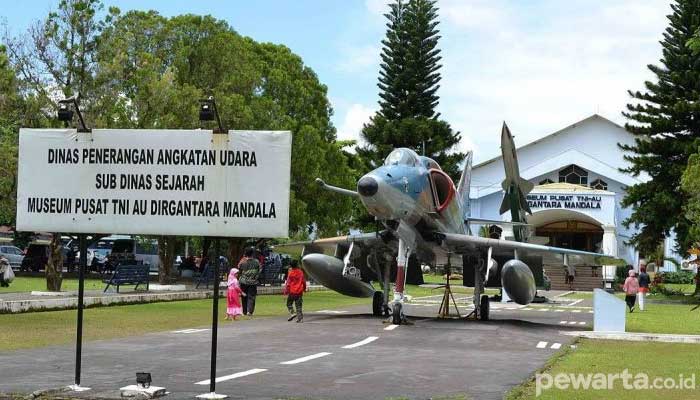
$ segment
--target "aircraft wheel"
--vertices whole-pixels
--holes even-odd
[[[383,292],[379,291],[375,291],[373,297],[372,308],[374,317],[375,316],[382,316],[383,312],[382,307],[383,309]]]
[[[395,303],[392,308],[392,323],[395,325],[400,325],[402,321],[402,304],[400,303]]]
[[[486,295],[482,295],[481,299],[480,308],[480,319],[483,321],[488,321],[489,319],[490,303],[489,297]]]

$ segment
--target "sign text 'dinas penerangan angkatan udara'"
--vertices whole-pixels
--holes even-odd
[[[18,230],[84,233],[111,233],[275,237],[288,236],[291,133],[284,131],[231,131],[227,134],[214,134],[210,131],[154,130],[96,130],[90,133],[78,133],[74,130],[40,130],[22,129],[20,135],[17,222]]]

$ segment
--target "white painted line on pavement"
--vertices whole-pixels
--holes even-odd
[[[263,372],[267,371],[267,369],[259,369],[255,368],[257,369],[253,369],[224,376],[215,378],[215,382],[217,383],[246,376]],[[201,381],[194,384],[201,385],[209,385],[211,380],[207,379],[208,380]]]
[[[573,313],[579,313],[582,311],[580,310],[572,310]]]
[[[587,323],[585,322],[578,322],[579,325],[584,325]]]
[[[579,299],[569,304],[569,306],[573,306],[583,301],[585,299]]]
[[[548,343],[548,342],[541,341],[535,346],[538,348],[546,348],[546,347]]]
[[[282,362],[279,364],[284,365],[292,365],[304,362],[323,357],[333,354],[329,352],[320,352],[322,353],[318,353],[311,355],[288,361]]]
[[[552,343],[551,349],[558,349],[562,346],[561,345],[560,343],[554,343],[553,345]]]
[[[182,330],[173,331],[170,333],[185,334],[194,333],[207,331],[210,329],[186,329]]]
[[[555,312],[563,312],[566,310],[562,309],[556,309]]]
[[[384,328],[384,330],[389,331],[396,329],[399,325],[392,324]]]
[[[375,336],[371,336],[359,342],[358,342],[341,347],[345,349],[350,349],[362,346],[370,343],[378,339],[379,338]]]
[[[322,313],[337,314],[341,314],[349,312],[345,310],[320,310],[318,311],[314,311],[311,313]]]

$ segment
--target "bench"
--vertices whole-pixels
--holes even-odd
[[[148,291],[149,285],[149,265],[117,265],[114,270],[110,278],[102,281],[107,284],[104,290],[105,293],[110,286],[117,286],[117,293],[119,293],[119,285],[136,285],[134,289],[135,291],[140,284],[145,284]]]
[[[214,266],[207,262],[203,271],[197,276],[195,276],[196,282],[195,289],[198,289],[203,282],[208,290],[210,284],[214,284],[216,280],[214,277]],[[219,283],[226,278],[228,271],[222,263],[219,269]]]

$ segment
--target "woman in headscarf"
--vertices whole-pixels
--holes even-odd
[[[628,273],[629,276],[626,279],[623,286],[626,296],[625,300],[630,311],[633,313],[637,295],[639,291],[639,283],[635,275],[635,271],[631,268]]]
[[[236,320],[242,313],[241,296],[245,296],[241,289],[237,276],[239,272],[238,268],[233,267],[230,271],[227,282],[228,289],[227,294],[227,303],[226,320]]]

